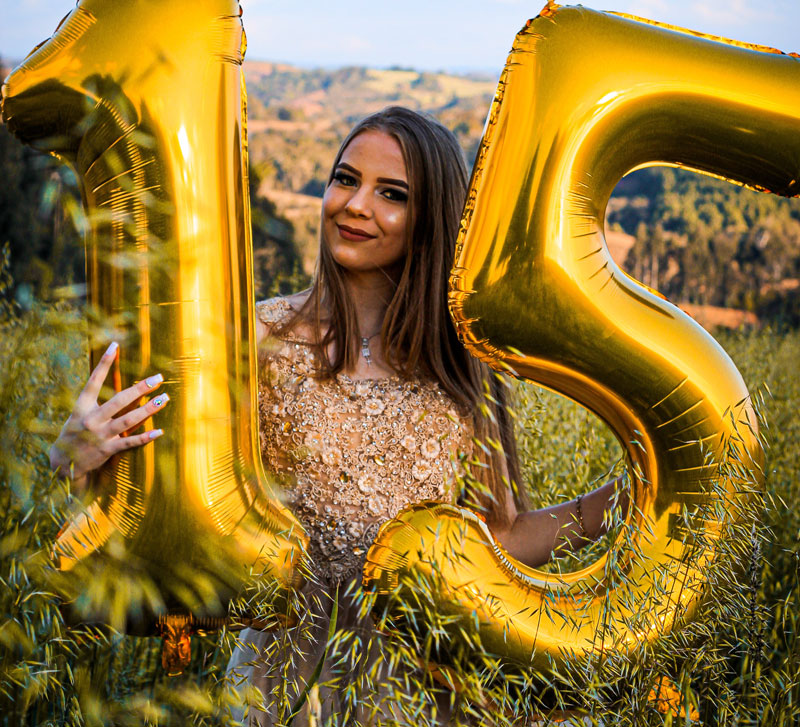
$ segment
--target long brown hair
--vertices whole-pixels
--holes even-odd
[[[393,106],[365,118],[354,127],[343,142],[333,163],[329,184],[345,149],[357,135],[371,129],[391,135],[401,146],[410,188],[407,212],[407,251],[404,266],[382,324],[381,339],[385,360],[404,379],[420,374],[435,380],[463,412],[475,415],[476,454],[461,501],[483,510],[491,521],[507,525],[508,496],[511,491],[518,507],[525,507],[512,423],[507,407],[507,383],[468,353],[458,339],[447,308],[447,283],[454,257],[455,244],[466,193],[468,175],[460,147],[453,134],[439,122],[403,107]],[[312,326],[320,377],[327,378],[356,366],[359,354],[359,332],[356,311],[345,282],[345,273],[323,241],[310,294],[301,310],[274,333],[287,333],[302,320]],[[325,354],[333,343],[333,356]],[[509,481],[502,475],[507,470]]]

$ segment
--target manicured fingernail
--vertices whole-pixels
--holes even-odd
[[[164,430],[160,429],[155,429],[157,430],[152,430],[149,432],[149,436],[150,440],[152,440],[162,435]]]
[[[166,394],[162,394],[152,400],[155,407],[160,407],[168,401],[169,401],[169,396]]]
[[[104,355],[106,356],[110,356],[115,354],[118,348],[118,343],[116,342],[112,342],[108,347]]]
[[[163,377],[160,373],[150,377],[146,379],[146,385],[150,388],[152,388],[163,381]]]

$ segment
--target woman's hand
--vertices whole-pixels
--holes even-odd
[[[122,436],[124,432],[135,428],[166,404],[169,399],[168,394],[161,394],[138,407],[115,418],[121,412],[158,387],[164,379],[159,373],[115,394],[106,404],[98,405],[98,398],[101,388],[116,357],[118,344],[112,343],[92,372],[58,438],[49,451],[52,470],[60,469],[60,475],[72,477],[75,490],[84,490],[86,474],[99,467],[111,457],[121,451],[146,444],[161,435],[164,431],[157,429],[130,436]]]

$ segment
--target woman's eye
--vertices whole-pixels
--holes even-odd
[[[387,199],[391,201],[401,202],[405,202],[408,200],[408,196],[407,192],[399,189],[390,188],[383,191],[383,196]]]
[[[357,180],[352,175],[347,173],[343,171],[338,171],[334,173],[333,178],[334,181],[344,186],[355,186]]]

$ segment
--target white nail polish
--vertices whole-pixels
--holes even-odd
[[[150,377],[146,379],[145,384],[150,388],[152,388],[163,381],[163,377],[160,373]]]
[[[166,394],[162,394],[152,400],[156,407],[160,407],[168,401],[169,401],[169,396]]]
[[[152,440],[162,435],[164,430],[160,429],[155,429],[157,430],[152,430],[149,432],[149,436],[150,440]]]
[[[118,348],[118,343],[116,342],[112,342],[108,347],[104,355],[109,356],[115,354]]]

